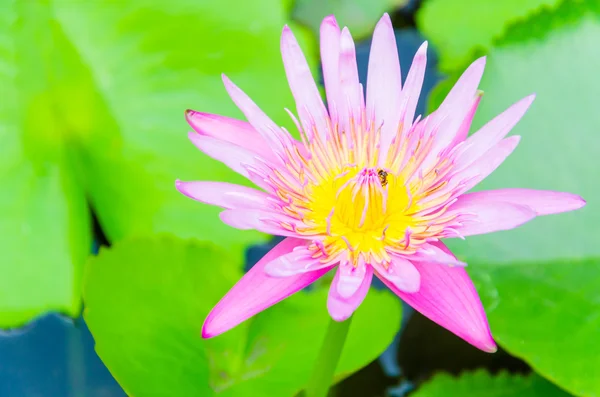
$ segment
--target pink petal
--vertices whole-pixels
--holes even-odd
[[[339,74],[340,44],[340,38],[341,32],[334,16],[332,15],[325,17],[320,28],[320,52],[322,64],[324,84],[326,89],[327,99],[329,109],[329,113],[333,122],[337,122],[338,118],[338,112],[336,102],[340,97],[340,91],[341,93]]]
[[[368,267],[363,261],[359,261],[359,263],[355,268],[351,263],[343,262],[338,266],[337,276],[338,280],[335,286],[338,294],[343,298],[347,299],[354,295],[358,289],[359,289],[364,278]]]
[[[369,58],[367,85],[367,102],[366,109],[368,122],[374,120],[375,128],[381,127],[381,140],[387,142],[386,147],[397,133],[400,116],[399,110],[401,98],[401,74],[394,31],[389,15],[386,13],[379,21],[374,32]]]
[[[339,294],[337,286],[339,282],[340,275],[340,271],[336,272],[330,288],[327,302],[327,306],[330,316],[336,321],[343,321],[350,317],[362,302],[368,293],[371,283],[373,275],[373,269],[371,266],[367,266],[364,276],[359,287],[354,294],[346,298]]]
[[[455,137],[459,126],[463,121],[465,116],[471,108],[467,106],[477,94],[477,90],[485,69],[486,59],[482,57],[473,62],[463,73],[459,79],[455,84],[435,113],[437,119],[443,119],[445,125],[440,131],[443,133],[438,137],[441,147],[447,146]]]
[[[469,163],[456,163],[457,172],[456,177],[464,181],[464,185],[460,190],[461,193],[471,189],[488,176],[503,163],[506,158],[514,151],[520,140],[520,136],[512,136],[504,139],[486,152],[480,154],[476,160]]]
[[[484,91],[478,91],[473,99],[472,104],[462,122],[459,128],[453,141],[450,145],[452,147],[459,143],[463,141],[467,138],[473,119],[482,97]]]
[[[272,150],[282,150],[284,142],[291,142],[292,138],[287,134],[270,119],[249,97],[226,76],[222,74],[222,78],[226,89],[233,101],[244,114],[248,121],[270,145]]]
[[[279,163],[280,161],[273,152],[265,139],[247,122],[235,119],[217,115],[186,110],[186,120],[194,130],[200,134],[235,144],[255,153],[267,160],[274,163]]]
[[[428,125],[435,137],[434,143],[427,158],[423,163],[423,169],[427,169],[435,163],[440,153],[449,148],[458,136],[461,125],[465,122],[465,118],[473,107],[467,104],[471,104],[477,93],[477,89],[483,74],[486,61],[485,56],[473,62],[465,71],[453,87],[437,110],[430,115],[430,120]]]
[[[273,235],[304,238],[309,238],[309,236],[302,236],[292,230],[288,230],[281,226],[281,223],[285,222],[289,224],[294,224],[298,222],[296,219],[290,218],[278,212],[269,211],[254,209],[223,210],[219,215],[222,222],[232,227],[242,230],[254,230]]]
[[[421,246],[417,252],[412,255],[404,257],[408,260],[413,262],[417,261],[440,264],[450,266],[466,266],[466,263],[459,260],[452,254],[438,247],[436,244],[426,243]]]
[[[297,110],[304,130],[307,135],[311,136],[313,129],[313,125],[323,138],[326,136],[328,128],[328,115],[307,62],[301,49],[296,39],[288,26],[285,26],[282,33],[281,40],[281,51],[288,81],[297,106]]]
[[[401,93],[399,112],[401,116],[401,122],[403,126],[402,130],[405,135],[414,121],[417,104],[421,93],[427,61],[427,51],[428,43],[424,42],[417,51],[414,57]],[[382,142],[381,149],[383,154],[387,152],[387,142]]]
[[[243,276],[212,310],[205,321],[202,330],[202,338],[210,338],[216,336],[234,327],[249,318],[302,289],[328,272],[330,268],[323,269],[313,272],[285,278],[274,278],[267,275],[264,270],[265,265],[280,256],[291,252],[294,248],[306,244],[302,240],[287,238],[276,246]]]
[[[441,326],[449,330],[481,350],[488,352],[494,352],[498,349],[492,338],[484,310],[476,291],[465,269],[460,267],[451,267],[433,263],[415,262],[414,265],[421,275],[421,285],[419,291],[414,293],[405,293],[383,277],[382,281],[403,300],[425,316]],[[439,241],[438,246],[448,252],[447,248]]]
[[[263,167],[263,163],[259,159],[257,154],[242,147],[222,140],[199,134],[191,131],[188,135],[189,139],[203,152],[214,159],[223,163],[236,172],[248,178],[249,176],[247,166]]]
[[[320,258],[313,258],[314,253],[305,246],[299,246],[289,253],[281,256],[266,264],[264,269],[267,274],[273,277],[286,277],[293,276],[321,269],[327,267],[331,267],[333,263],[329,262],[325,263],[321,262]]]
[[[485,153],[507,135],[523,116],[530,106],[535,98],[535,95],[531,95],[514,104],[502,113],[489,122],[465,141],[465,147],[457,157],[457,163],[467,163],[471,160],[477,158],[481,153]]]
[[[345,130],[349,125],[351,117],[356,122],[360,122],[362,97],[362,93],[359,82],[357,67],[355,48],[353,40],[348,29],[345,27],[342,31],[340,41],[340,57],[339,61],[340,87],[340,98],[336,99],[336,104],[339,108],[339,114],[342,130]]]
[[[486,61],[486,57],[482,57],[471,63],[471,64],[463,73],[459,79],[455,84],[442,103],[439,108],[445,112],[462,107],[464,108],[464,104],[474,97],[484,72]],[[462,113],[465,114],[467,110],[465,108]]]
[[[459,197],[456,203],[449,207],[448,213],[469,214],[468,218],[462,222],[462,226],[458,226],[454,227],[462,236],[466,236],[489,233],[499,231],[513,229],[531,220],[537,216],[536,212],[529,207],[521,205],[504,202],[499,202],[489,201],[477,196],[472,196],[464,195]]]
[[[229,209],[245,208],[268,209],[270,196],[266,193],[248,187],[224,182],[197,181],[187,182],[176,180],[176,187],[181,193],[193,199],[207,204],[214,205]]]
[[[399,290],[407,292],[416,292],[420,289],[421,279],[419,272],[415,266],[409,261],[403,258],[396,256],[391,256],[392,261],[386,270],[382,265],[373,264],[376,274],[384,283],[392,285]]]
[[[504,189],[476,192],[466,194],[462,196],[463,200],[477,201],[488,202],[486,201],[501,202],[526,206],[532,209],[538,215],[547,215],[576,210],[583,207],[586,203],[584,199],[577,195],[569,193],[543,190],[512,188],[506,188]]]

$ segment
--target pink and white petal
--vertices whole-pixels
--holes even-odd
[[[405,82],[401,94],[399,112],[401,116],[402,131],[405,135],[412,125],[415,117],[415,113],[419,97],[421,93],[427,61],[427,53],[428,43],[424,42],[417,51],[414,57]],[[387,149],[382,143],[382,152]]]
[[[349,318],[363,301],[369,290],[373,275],[373,268],[367,265],[365,274],[359,287],[354,294],[347,298],[340,295],[337,287],[339,283],[340,274],[339,269],[336,273],[330,287],[327,303],[328,312],[335,321],[343,321]]]
[[[483,95],[483,91],[478,91],[473,99],[472,104],[464,118],[459,128],[453,141],[449,146],[452,147],[456,146],[459,143],[464,141],[467,137],[473,121],[475,114],[480,102]]]
[[[457,259],[454,255],[439,248],[436,244],[432,243],[426,243],[421,246],[417,252],[412,255],[405,257],[408,260],[414,262],[416,261],[440,264],[450,266],[458,266],[462,267],[466,266],[466,263]]]
[[[263,209],[269,210],[269,199],[270,195],[264,192],[244,186],[223,182],[201,181],[193,181],[187,182],[176,180],[176,187],[181,193],[195,200],[211,205],[219,206],[228,209],[248,208]]]
[[[421,281],[421,277],[419,272],[413,263],[404,258],[397,256],[391,256],[392,260],[387,269],[378,264],[373,264],[377,277],[381,279],[384,283],[393,285],[396,289],[408,292],[416,292],[420,289]]]
[[[279,158],[274,154],[266,140],[247,122],[227,117],[189,110],[185,113],[187,121],[194,130],[200,134],[235,144],[257,154],[261,157],[276,164],[280,163]]]
[[[454,226],[454,228],[461,236],[467,236],[490,233],[498,231],[513,229],[531,220],[537,216],[536,212],[527,206],[503,202],[497,202],[482,200],[462,199],[466,196],[460,196],[456,203],[449,207],[448,214],[465,214],[464,219],[460,218],[461,226]]]
[[[234,209],[222,211],[219,215],[221,221],[230,226],[242,230],[254,230],[273,235],[308,239],[312,236],[306,236],[300,235],[294,231],[294,226],[291,226],[292,230],[289,230],[280,225],[285,222],[290,225],[294,225],[300,221],[290,218],[277,212],[271,212],[263,210],[251,209]]]
[[[266,264],[264,271],[272,277],[287,277],[322,269],[323,268],[330,267],[336,263],[334,262],[327,262],[323,263],[319,258],[313,258],[314,252],[309,250],[307,246],[299,246],[289,253],[281,256]]]
[[[362,100],[361,98],[362,92],[359,81],[358,74],[355,47],[352,37],[347,27],[341,31],[340,44],[339,72],[340,78],[340,97],[335,101],[338,108],[341,127],[344,131],[349,125],[351,117],[355,122],[360,123],[360,120],[362,112],[361,107]]]
[[[341,32],[334,15],[325,17],[320,28],[320,52],[322,64],[323,76],[330,116],[334,124],[338,121],[338,105],[336,103],[340,97],[341,88],[340,87],[339,69],[340,49],[340,40]]]
[[[399,111],[402,87],[401,82],[401,74],[396,42],[393,27],[389,16],[387,12],[379,21],[374,31],[369,58],[368,70],[366,104],[367,120],[369,124],[373,119],[376,128],[381,127],[381,140],[390,142],[397,133],[400,116]]]
[[[194,145],[204,153],[214,159],[223,163],[236,172],[248,178],[249,176],[247,166],[260,167],[265,166],[259,159],[257,154],[242,147],[225,141],[208,136],[202,135],[195,132],[191,132],[187,135]]]
[[[434,135],[434,142],[429,154],[423,164],[423,168],[427,169],[433,165],[438,160],[439,154],[446,150],[450,149],[458,134],[461,126],[465,121],[465,117],[474,107],[470,106],[477,93],[477,89],[483,74],[485,68],[486,58],[482,57],[473,62],[464,72],[451,90],[437,110],[430,115],[429,127],[431,130],[430,134]]]
[[[407,293],[397,288],[394,284],[382,277],[382,281],[405,302],[436,323],[452,332],[474,346],[486,352],[495,352],[497,348],[491,334],[483,307],[473,284],[464,268],[460,267],[451,267],[434,263],[416,262],[414,264],[421,276],[421,285],[419,291],[414,293]],[[448,252],[447,248],[441,243],[435,243],[441,248]]]
[[[517,188],[506,188],[502,189],[476,192],[466,194],[460,197],[464,201],[471,202],[475,201],[488,202],[502,202],[526,206],[532,209],[538,215],[547,215],[576,210],[585,206],[586,202],[582,197],[571,193],[545,190],[541,190]]]
[[[502,140],[486,152],[479,155],[477,159],[469,163],[456,163],[457,173],[453,177],[463,181],[463,186],[457,192],[461,194],[471,189],[488,176],[503,163],[506,159],[514,150],[517,146],[520,140],[520,136],[512,136]]]
[[[449,112],[452,110],[458,110],[458,108],[463,107],[463,111],[461,113],[465,114],[467,111],[464,104],[474,97],[478,89],[478,87],[484,72],[486,61],[486,57],[481,57],[471,63],[454,85],[438,109],[444,112]]]
[[[343,298],[347,299],[354,295],[360,287],[369,266],[362,261],[361,260],[355,268],[351,263],[343,261],[340,264],[337,271],[338,281],[334,284],[338,294]]]
[[[245,116],[248,121],[268,143],[271,148],[274,152],[279,152],[283,150],[283,143],[292,144],[293,138],[273,122],[249,97],[226,76],[223,73],[222,78],[226,89],[232,99]]]
[[[443,141],[449,143],[455,135],[458,126],[462,121],[470,108],[465,105],[470,103],[477,93],[479,84],[484,72],[486,61],[486,57],[481,57],[473,62],[463,73],[434,114],[435,119],[453,120],[454,128],[448,128],[445,135],[438,138]]]
[[[530,95],[515,103],[502,113],[490,121],[465,141],[465,145],[463,150],[457,154],[456,161],[458,163],[464,164],[478,157],[482,152],[483,154],[503,139],[522,118],[532,103],[536,95]]]
[[[208,315],[202,328],[202,337],[209,338],[216,336],[236,326],[256,314],[275,304],[309,285],[329,271],[329,268],[286,278],[274,278],[267,275],[264,270],[265,265],[280,256],[291,252],[295,248],[306,243],[300,239],[287,238],[276,246],[245,274],[217,304]]]
[[[296,103],[297,109],[304,132],[310,137],[312,136],[313,128],[325,138],[328,130],[328,115],[313,77],[305,57],[295,37],[287,24],[282,31],[281,40],[281,51],[288,82]]]

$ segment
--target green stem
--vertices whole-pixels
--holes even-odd
[[[310,379],[306,389],[305,397],[326,397],[333,378],[334,372],[338,363],[348,332],[352,317],[342,322],[338,322],[332,319],[330,321],[325,338],[322,345]]]

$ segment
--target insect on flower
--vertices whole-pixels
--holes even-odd
[[[446,247],[441,241],[514,228],[538,216],[582,208],[585,202],[574,194],[526,189],[505,189],[468,193],[472,188],[496,169],[517,146],[519,136],[505,137],[533,102],[534,96],[523,98],[469,137],[470,126],[482,95],[478,88],[486,60],[482,57],[469,66],[437,110],[424,118],[414,116],[425,73],[427,42],[416,53],[406,79],[402,82],[393,29],[387,13],[375,27],[369,61],[366,91],[358,80],[354,42],[347,28],[340,30],[333,16],[325,18],[321,26],[321,56],[327,103],[326,108],[300,47],[287,25],[282,31],[281,50],[286,73],[296,104],[298,119],[290,112],[302,139],[296,141],[287,130],[275,124],[240,88],[223,75],[226,90],[249,122],[189,110],[185,116],[195,131],[188,136],[202,152],[224,163],[254,183],[257,189],[220,182],[176,182],[177,189],[193,199],[225,208],[220,217],[227,225],[287,237],[267,254],[226,295],[210,313],[201,331],[204,338],[218,335],[312,283],[335,268],[326,307],[333,319],[340,321],[349,317],[365,298],[374,274],[410,306],[480,349],[493,352],[496,348],[479,298],[463,264]]]
[[[386,186],[388,182],[387,178],[388,176],[387,172],[385,170],[379,169],[377,172],[380,182],[382,187]]]

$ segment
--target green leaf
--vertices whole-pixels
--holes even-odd
[[[600,55],[597,50],[597,38],[600,34],[600,7],[596,1],[566,1],[554,12],[544,12],[511,28],[509,34],[490,50],[482,87],[485,92],[474,126],[480,126],[517,100],[533,92],[538,94],[531,108],[514,130],[514,134],[523,136],[520,145],[504,164],[477,188],[483,190],[510,187],[524,187],[572,192],[582,195],[588,202],[586,207],[575,212],[539,218],[515,230],[468,238],[466,242],[451,241],[451,249],[470,263],[471,273],[477,282],[488,313],[492,331],[501,346],[526,361],[539,373],[576,395],[600,396],[600,382],[593,371],[600,363],[600,350],[595,340],[600,331],[600,321],[597,315],[600,310],[600,267],[599,257],[600,191],[594,183],[598,175],[597,157],[600,149],[597,133],[600,117],[596,105],[600,84],[596,74],[600,67]]]
[[[600,54],[597,50],[596,39],[600,34],[600,11],[588,9],[588,4],[599,4],[592,1],[588,3],[574,1],[565,3],[556,13],[544,13],[512,29],[514,34],[490,52],[481,87],[485,94],[477,113],[474,130],[518,100],[533,92],[537,93],[536,99],[526,115],[513,130],[513,134],[523,136],[515,152],[494,173],[477,187],[481,190],[516,187],[564,191],[578,194],[588,201],[587,206],[575,212],[541,217],[515,230],[468,238],[467,243],[459,242],[452,244],[452,248],[469,259],[484,263],[505,263],[524,260],[541,262],[564,258],[583,258],[600,256],[600,230],[597,226],[600,222],[600,191],[593,182],[598,178],[597,156],[600,151],[600,140],[596,139],[600,116],[595,106],[600,88],[597,72],[600,68]],[[528,26],[537,26],[533,32]]]
[[[0,284],[0,326],[17,326],[44,310],[58,310],[75,316],[79,311],[81,267],[91,246],[88,198],[108,239],[114,241],[130,236],[148,235],[164,231],[182,236],[211,240],[241,255],[243,247],[266,238],[257,232],[235,230],[219,222],[219,209],[192,201],[175,191],[174,180],[220,180],[248,184],[241,176],[199,152],[187,139],[188,127],[184,120],[185,108],[241,117],[222,85],[220,74],[225,72],[246,91],[279,123],[291,124],[283,108],[292,104],[279,53],[279,38],[289,7],[289,1],[260,0],[256,1],[226,0],[216,2],[191,0],[110,2],[57,0],[40,2],[11,0],[0,3],[0,85],[4,94],[0,106],[1,182],[8,187],[0,197],[0,225],[2,258]],[[296,34],[305,45],[310,63],[315,65],[313,39],[296,27]]]
[[[449,71],[454,70],[472,58],[472,52],[477,49],[486,50],[492,47],[493,40],[502,34],[510,23],[528,16],[541,9],[552,8],[559,4],[561,0],[505,0],[501,1],[491,0],[426,0],[416,16],[418,28],[430,40],[440,55],[440,68]]]
[[[582,396],[600,396],[600,379],[596,376],[600,361],[600,346],[595,342],[600,332],[600,259],[591,260],[555,262],[544,264],[521,263],[499,266],[472,265],[470,272],[480,292],[495,339],[512,354],[524,359],[539,373],[572,393]]]
[[[37,37],[40,22],[48,17],[46,10],[33,2],[23,2],[18,5],[24,7],[30,17],[17,21],[15,9],[4,3],[0,8],[0,84],[2,95],[0,102],[0,183],[3,187],[0,197],[0,253],[0,327],[12,327],[21,325],[42,312],[52,310],[77,316],[80,308],[81,270],[91,246],[91,231],[90,218],[83,191],[77,182],[75,174],[76,167],[66,146],[72,143],[70,132],[62,129],[64,120],[56,113],[52,93],[58,88],[56,83],[45,76],[55,64],[49,56],[49,50],[58,38],[55,31],[48,29],[48,36]],[[38,51],[30,51],[33,38],[37,39]]]
[[[520,375],[514,375],[504,372],[492,376],[485,369],[472,372],[462,373],[458,378],[447,374],[438,374],[424,384],[411,396],[418,397],[513,397],[566,397],[570,395],[535,374],[526,376]]]
[[[355,39],[362,39],[370,36],[377,22],[382,16],[384,12],[392,11],[406,4],[408,0],[297,0],[293,12],[293,18],[311,28],[314,32],[318,32],[322,19],[327,16],[333,14],[336,18],[340,26],[347,26]]]
[[[248,185],[245,179],[199,152],[187,139],[188,127],[182,113],[188,108],[243,118],[228,96],[221,81],[221,73],[225,73],[254,99],[278,123],[292,124],[284,110],[285,105],[292,108],[293,101],[287,85],[279,51],[279,36],[286,21],[283,2],[267,0],[251,1],[230,0],[218,1],[177,0],[166,2],[151,2],[137,0],[124,4],[116,2],[82,2],[60,1],[55,4],[55,15],[88,72],[91,84],[103,106],[86,130],[81,161],[91,200],[103,228],[113,241],[129,236],[163,232],[209,240],[228,248],[245,246],[259,241],[260,233],[234,230],[218,220],[218,208],[197,203],[183,196],[174,189],[174,180],[221,180]],[[301,29],[294,29],[302,42],[309,42],[308,38]],[[313,41],[305,48],[313,65]]]
[[[201,340],[200,333],[202,323],[212,307],[241,275],[231,264],[231,259],[215,246],[162,237],[158,238],[128,240],[117,244],[90,261],[86,276],[84,294],[86,309],[84,315],[96,342],[97,352],[124,389],[132,396],[160,395],[243,396],[291,396],[298,392],[307,381],[329,320],[326,308],[327,289],[319,287],[308,293],[298,293],[228,332],[210,340]],[[376,358],[390,343],[399,327],[400,315],[399,301],[392,294],[373,290],[355,314],[346,345],[336,372],[336,380],[347,376]]]

